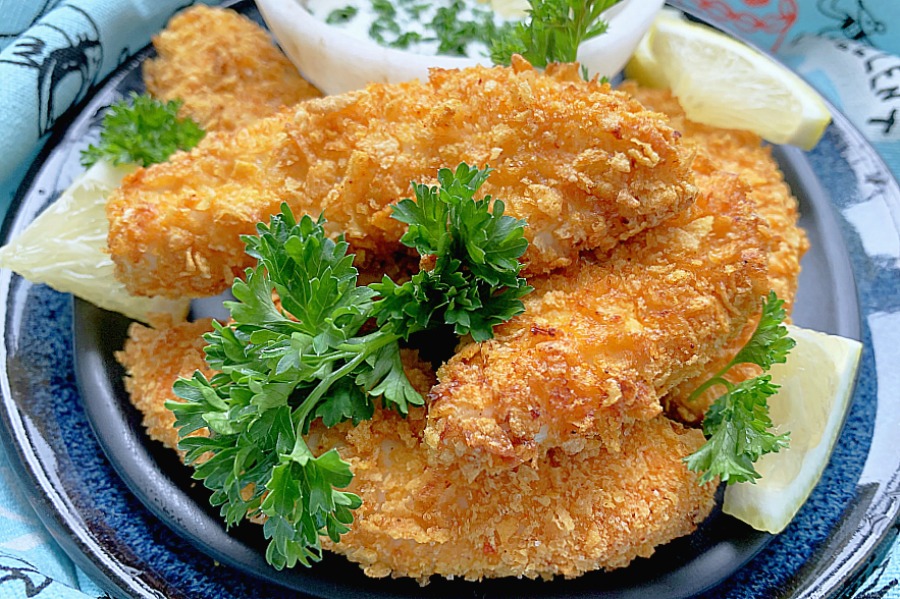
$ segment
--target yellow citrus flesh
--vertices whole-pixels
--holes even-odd
[[[762,476],[756,483],[739,483],[727,486],[722,510],[760,530],[776,533],[784,529],[799,510],[821,477],[841,428],[851,395],[861,351],[861,344],[857,341],[788,325],[789,334],[797,343],[785,364],[775,364],[771,370],[773,382],[781,386],[777,394],[769,399],[770,414],[778,432],[790,431],[790,447],[779,452],[763,456],[755,465]]]
[[[788,69],[765,55],[711,28],[676,17],[667,12],[661,13],[626,67],[625,74],[639,83],[651,87],[670,87],[692,121],[720,127],[753,131],[771,143],[796,145],[808,150],[818,142],[831,119],[829,110],[816,91]]]
[[[11,269],[32,282],[46,284],[59,291],[74,294],[104,309],[119,312],[131,318],[146,321],[149,313],[168,313],[179,319],[187,315],[189,301],[131,296],[114,276],[114,264],[106,251],[108,228],[105,207],[108,194],[120,184],[123,177],[134,170],[134,166],[112,166],[103,162],[98,162],[73,182],[71,186],[18,236],[0,250],[0,267]]]

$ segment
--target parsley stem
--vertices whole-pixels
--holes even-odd
[[[344,343],[337,346],[337,349],[343,350],[349,352],[354,355],[359,354],[360,350],[364,350],[364,356],[367,357],[389,344],[397,341],[402,337],[394,333],[388,333],[383,330],[379,330],[363,337],[355,338],[350,342]]]
[[[724,378],[724,374],[734,365],[730,362],[726,367],[721,370],[708,380],[692,392],[688,398],[688,402],[692,402],[699,398],[706,390],[716,385],[724,385],[729,393],[734,389],[734,385],[731,382]]]
[[[334,383],[353,372],[362,362],[385,346],[400,339],[399,335],[378,331],[374,333],[357,339],[355,343],[343,343],[336,348],[347,353],[339,356],[341,359],[353,356],[347,363],[322,380],[303,402],[296,413],[297,429],[295,435],[295,445],[290,455],[293,460],[297,456],[312,456],[303,438],[302,431],[303,424],[307,421],[310,413],[329,390]]]

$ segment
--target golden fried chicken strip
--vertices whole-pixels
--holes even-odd
[[[201,4],[190,8],[173,17],[162,32],[152,39],[159,57],[144,62],[143,70],[147,91],[161,100],[183,100],[181,115],[192,117],[208,131],[231,131],[239,129],[260,118],[274,115],[284,106],[293,106],[300,101],[321,96],[320,92],[301,77],[294,66],[274,44],[266,32],[254,22],[232,10],[205,6]]]
[[[439,384],[433,389],[425,437],[443,464],[458,462],[471,478],[484,470],[492,472],[541,459],[549,449],[559,447],[569,454],[582,451],[589,439],[597,439],[612,452],[619,450],[626,430],[635,422],[651,419],[661,412],[660,398],[670,389],[702,372],[706,364],[743,330],[750,317],[759,312],[761,297],[766,292],[766,245],[761,232],[762,222],[752,211],[745,186],[733,175],[697,176],[700,195],[689,211],[616,247],[609,253],[545,278],[531,280],[537,291],[525,299],[525,313],[496,328],[495,339],[463,348],[438,371]]]
[[[688,471],[680,459],[702,446],[704,436],[661,417],[634,425],[624,437],[620,451],[614,454],[592,440],[576,456],[553,450],[541,461],[470,482],[460,469],[430,464],[430,451],[423,441],[424,410],[415,408],[406,420],[391,411],[377,411],[373,420],[354,428],[346,424],[330,429],[314,423],[307,443],[317,454],[335,446],[356,475],[350,489],[363,499],[351,529],[338,544],[325,543],[327,547],[360,564],[369,576],[408,576],[423,580],[434,574],[475,579],[504,576],[544,577],[576,576],[590,570],[621,568],[638,556],[650,556],[656,546],[693,531],[712,509],[715,485],[698,486],[696,475]],[[158,323],[158,330],[134,324],[125,348],[118,356],[129,372],[128,387],[151,435],[174,449],[177,439],[165,401],[177,399],[171,391],[174,381],[204,367],[199,334],[209,323],[187,324]],[[424,393],[434,383],[433,373],[410,352],[404,351],[404,367],[413,385]]]
[[[127,341],[122,351],[116,352],[116,358],[125,368],[127,373],[124,382],[132,404],[142,413],[142,423],[150,437],[177,451],[179,437],[173,412],[165,407],[165,401],[178,399],[173,392],[173,384],[180,377],[189,378],[198,370],[208,377],[212,374],[205,361],[203,347],[207,344],[201,335],[212,330],[211,319],[175,323],[170,316],[160,315],[152,320],[150,328],[134,321],[129,327]]]
[[[784,180],[768,146],[763,146],[759,137],[750,132],[720,129],[696,123],[687,119],[681,107],[669,91],[639,88],[632,83],[626,83],[623,88],[649,107],[669,115],[675,128],[683,132],[685,144],[696,149],[697,154],[693,166],[695,172],[710,173],[720,171],[735,173],[750,186],[749,198],[767,225],[761,230],[769,248],[769,286],[784,303],[789,315],[796,293],[801,259],[809,245],[805,234],[798,224],[798,204]],[[722,389],[713,388],[695,400],[686,399],[696,388],[725,366],[751,337],[759,319],[755,317],[747,324],[743,333],[719,352],[699,376],[686,381],[671,391],[664,401],[667,411],[685,422],[698,423]],[[729,372],[727,378],[737,383],[761,373],[754,365],[739,365]]]
[[[109,246],[119,277],[133,294],[185,297],[217,294],[250,263],[239,238],[288,203],[295,214],[325,214],[331,231],[344,233],[363,265],[392,257],[406,226],[391,218],[390,204],[411,195],[410,181],[434,182],[438,168],[467,163],[496,169],[482,191],[506,202],[508,215],[526,219],[530,247],[524,258],[532,274],[571,264],[582,250],[605,249],[684,210],[695,197],[686,153],[663,116],[645,110],[639,103],[599,82],[584,82],[574,65],[555,66],[541,74],[519,58],[512,67],[474,68],[461,71],[434,70],[429,81],[387,85],[375,84],[362,91],[310,101],[230,134],[209,134],[192,152],[175,154],[169,162],[142,169],[128,177],[108,202]]]
[[[755,212],[767,221],[763,234],[769,246],[769,285],[784,302],[789,314],[796,294],[801,259],[809,246],[808,238],[798,224],[799,213],[798,204],[771,153],[771,148],[762,144],[761,138],[751,132],[716,128],[688,120],[676,99],[668,90],[645,89],[628,82],[619,88],[631,94],[649,108],[669,115],[673,127],[683,133],[685,145],[694,148],[697,153],[693,166],[694,170],[706,174],[723,171],[736,174],[749,185],[749,197],[755,205]]]
[[[420,410],[405,420],[383,410],[373,420],[356,427],[316,431],[317,452],[336,445],[355,473],[350,489],[363,499],[351,529],[338,544],[327,544],[328,548],[358,562],[369,576],[411,577],[423,581],[433,574],[476,580],[488,577],[514,576],[531,578],[574,577],[592,570],[622,568],[638,556],[649,557],[657,546],[692,532],[713,508],[715,484],[698,485],[696,474],[688,471],[681,460],[704,444],[703,435],[661,417],[634,425],[625,436],[619,452],[613,453],[596,441],[589,441],[575,456],[556,449],[534,463],[491,475],[484,474],[472,481],[454,465],[434,467],[422,438],[423,416]]]

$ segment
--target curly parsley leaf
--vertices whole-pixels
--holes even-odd
[[[704,419],[703,430],[708,439],[702,447],[686,459],[689,470],[702,473],[699,483],[703,484],[712,480],[718,475],[726,483],[753,481],[760,477],[754,466],[759,456],[788,447],[789,434],[775,435],[768,430],[772,425],[766,400],[777,392],[779,386],[772,384],[770,375],[764,375],[736,385],[714,403]]]
[[[263,518],[268,543],[266,558],[277,569],[321,560],[323,535],[337,542],[352,522],[360,498],[344,490],[353,478],[348,464],[333,450],[315,457],[304,439],[316,418],[329,428],[347,420],[355,425],[373,416],[375,399],[402,414],[425,401],[408,380],[402,366],[398,341],[413,332],[448,325],[481,339],[492,334],[491,327],[523,310],[520,297],[530,289],[518,275],[520,257],[527,244],[522,235],[524,223],[503,215],[503,203],[473,198],[490,173],[461,164],[455,173],[442,168],[437,188],[414,184],[419,204],[406,199],[395,211],[410,226],[403,243],[436,257],[435,268],[419,272],[410,282],[398,285],[386,277],[381,284],[361,288],[346,241],[326,237],[323,218],[296,220],[286,205],[268,224],[257,224],[257,235],[244,237],[247,252],[259,262],[231,287],[236,301],[225,302],[234,322],[219,324],[206,337],[206,363],[217,373],[208,379],[199,372],[174,384],[174,393],[183,401],[166,403],[175,415],[187,463],[195,465],[194,477],[212,491],[211,504],[217,505],[228,527],[246,519]],[[365,333],[363,326],[375,317],[379,328]],[[190,435],[205,430],[209,435]]]
[[[578,47],[586,40],[599,36],[607,31],[608,23],[602,18],[602,14],[621,0],[529,0],[528,21],[502,32],[492,43],[491,58],[495,64],[509,65],[514,54],[520,54],[534,66],[543,68],[554,62],[576,62]]]
[[[314,221],[306,215],[298,223],[285,205],[269,226],[259,224],[257,236],[244,238],[249,251],[260,263],[232,286],[236,301],[226,303],[235,322],[216,326],[207,336],[207,363],[219,373],[208,380],[198,373],[190,380],[178,380],[173,390],[184,403],[170,402],[182,435],[207,427],[211,435],[183,438],[179,445],[187,451],[187,462],[196,464],[195,476],[214,492],[210,502],[219,506],[228,526],[245,518],[266,517],[265,534],[270,540],[266,558],[277,568],[313,563],[321,558],[321,535],[338,540],[352,520],[351,510],[361,504],[358,496],[342,491],[353,478],[348,466],[332,451],[316,458],[303,439],[314,419],[320,417],[330,426],[347,419],[357,422],[372,415],[371,397],[380,396],[384,404],[406,414],[411,404],[420,405],[424,402],[405,377],[398,357],[397,334],[381,330],[362,335],[360,329],[370,316],[374,291],[356,285],[357,274],[344,242],[326,237],[322,219]],[[281,299],[281,309],[273,301],[273,290]],[[354,381],[365,381],[363,386],[349,385]]]
[[[89,147],[81,152],[81,165],[89,167],[99,160],[107,160],[113,164],[134,163],[145,166],[166,161],[175,151],[192,149],[204,137],[205,131],[191,118],[178,118],[177,113],[181,105],[180,101],[161,102],[148,96],[132,93],[129,99],[124,99],[111,105],[103,118],[99,143]]]
[[[495,325],[506,321],[525,309],[521,299],[531,288],[519,275],[522,265],[518,260],[528,247],[524,234],[525,222],[504,214],[505,206],[501,200],[492,201],[491,196],[475,199],[477,192],[490,175],[491,168],[480,169],[461,163],[455,171],[446,168],[439,171],[437,187],[413,183],[416,200],[404,199],[394,207],[394,218],[409,225],[401,243],[415,249],[434,264],[433,268],[420,271],[408,282],[398,285],[387,278],[370,286],[381,296],[374,309],[379,326],[389,324],[407,339],[413,333],[445,324],[453,326],[457,335],[471,334],[476,341],[491,339]]]
[[[759,323],[751,338],[734,358],[731,364],[748,363],[757,364],[766,372],[774,363],[784,363],[790,350],[796,345],[795,341],[788,336],[788,330],[783,324],[786,315],[783,305],[783,300],[778,299],[774,292],[770,292],[764,304],[762,315]]]
[[[779,386],[771,383],[771,376],[766,374],[735,384],[723,377],[735,365],[743,363],[757,364],[765,373],[774,363],[784,363],[789,352],[795,345],[783,323],[785,316],[783,302],[771,291],[764,301],[761,318],[750,340],[726,366],[692,393],[688,400],[695,399],[708,389],[717,385],[726,387],[726,392],[715,400],[704,418],[703,429],[708,440],[700,449],[684,459],[689,469],[701,473],[700,483],[704,484],[718,477],[724,482],[753,482],[760,477],[754,466],[760,456],[788,447],[789,433],[776,435],[769,430],[773,425],[769,415],[768,398],[777,393]]]

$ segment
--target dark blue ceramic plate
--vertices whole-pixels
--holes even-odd
[[[900,454],[894,450],[895,425],[900,419],[893,365],[900,362],[900,189],[876,154],[839,114],[823,140],[811,154],[785,148],[776,153],[798,198],[813,247],[805,259],[795,317],[797,324],[863,339],[865,349],[854,402],[831,463],[814,494],[787,531],[773,539],[717,512],[696,534],[662,548],[652,557],[613,574],[595,573],[573,581],[536,582],[508,580],[479,583],[436,581],[424,590],[409,581],[367,580],[356,566],[332,555],[314,569],[278,573],[264,565],[260,529],[250,525],[226,533],[199,487],[170,452],[144,438],[138,417],[125,398],[113,352],[121,347],[128,321],[4,272],[0,274],[0,306],[4,306],[0,368],[2,436],[41,518],[77,564],[115,593],[122,596],[211,598],[324,596],[337,597],[439,596],[770,597],[819,597],[836,595],[851,588],[896,538],[895,520],[900,506]],[[98,111],[131,89],[140,89],[139,55],[102,87],[37,161],[3,227],[3,240],[12,237],[64,189],[79,170],[77,153],[96,130]]]

